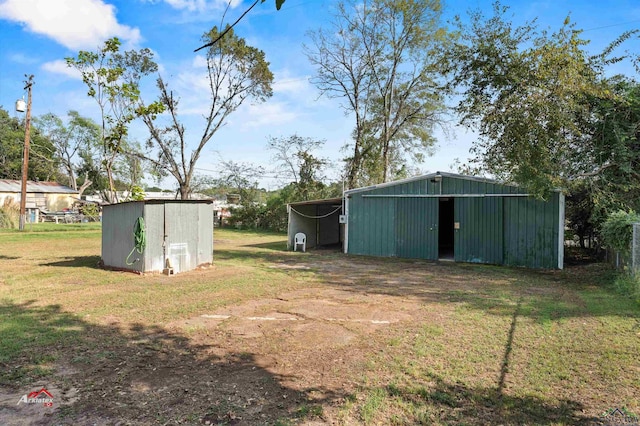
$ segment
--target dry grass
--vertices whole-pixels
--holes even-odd
[[[28,233],[0,232],[0,418],[24,413],[4,402],[40,383],[56,390],[58,409],[34,419],[45,424],[111,424],[123,419],[133,424],[294,424],[312,421],[345,424],[598,424],[607,410],[623,407],[630,418],[640,411],[640,310],[633,300],[620,297],[608,286],[613,277],[602,265],[585,265],[560,272],[533,271],[485,266],[349,257],[333,252],[287,253],[282,235],[215,230],[214,267],[172,277],[111,272],[99,269],[100,225],[33,227]],[[288,318],[292,321],[248,321],[258,316]],[[106,393],[100,402],[85,396],[95,392]],[[225,315],[225,320],[207,320],[202,314]],[[377,319],[388,320],[380,325],[369,322]],[[132,397],[141,405],[130,405]]]

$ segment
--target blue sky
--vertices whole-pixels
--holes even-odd
[[[200,36],[214,25],[220,25],[227,1],[219,0],[0,0],[0,105],[14,115],[14,102],[23,96],[24,74],[34,74],[33,113],[38,116],[50,112],[63,116],[72,108],[87,116],[98,119],[97,105],[88,97],[81,81],[64,63],[64,58],[76,55],[79,50],[95,50],[106,38],[118,36],[126,48],[151,48],[155,54],[163,76],[180,98],[180,112],[190,137],[195,141],[199,138],[203,121],[200,116],[207,103],[208,93],[200,89],[205,75],[201,56],[192,51],[200,45]],[[324,150],[318,154],[330,159],[336,165],[335,178],[342,156],[341,147],[351,139],[352,119],[343,113],[338,100],[319,98],[319,92],[308,82],[314,71],[302,50],[306,32],[328,24],[333,0],[287,0],[280,11],[275,11],[274,0],[255,7],[235,29],[250,44],[264,51],[275,75],[274,96],[263,104],[246,103],[230,117],[227,124],[208,144],[198,164],[201,174],[214,174],[220,159],[254,163],[271,168],[271,155],[266,149],[267,138],[294,134],[326,140]],[[585,30],[584,37],[592,40],[590,49],[596,52],[624,31],[640,27],[640,4],[637,0],[557,1],[503,1],[512,8],[515,24],[538,17],[541,25],[558,29],[569,12],[574,23]],[[455,158],[466,159],[475,134],[453,127],[447,135],[439,131],[435,154],[419,166],[424,172],[450,171]],[[445,16],[464,15],[469,7],[490,10],[491,0],[459,1],[445,2]],[[234,0],[224,22],[232,22],[245,10],[250,2]],[[273,190],[281,183],[267,174],[260,184]],[[131,132],[140,142],[146,138],[145,128],[138,123]],[[640,52],[640,43],[636,39],[625,47]],[[142,94],[150,102],[156,94],[149,89]],[[168,179],[161,185],[171,189],[174,183]]]

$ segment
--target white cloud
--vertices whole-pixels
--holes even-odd
[[[44,35],[72,50],[95,48],[107,39],[114,36],[134,45],[140,41],[141,37],[139,29],[119,24],[115,15],[116,11],[115,7],[100,0],[6,0],[0,4],[0,18],[21,23],[31,32]]]
[[[33,56],[29,55],[25,55],[24,53],[15,53],[10,55],[9,59],[13,62],[24,65],[28,65],[33,64],[38,62],[38,59]]]
[[[81,80],[82,78],[80,72],[76,69],[68,66],[64,60],[54,60],[56,61],[47,62],[43,64],[41,68],[46,71],[53,73],[60,74],[70,77],[74,79]]]
[[[205,56],[201,55],[196,55],[193,60],[192,63],[193,68],[202,68],[206,69],[207,67],[207,60]]]
[[[210,10],[226,8],[229,4],[229,0],[165,0],[163,1],[176,9],[185,10],[192,12],[198,12]],[[242,3],[242,0],[231,0],[230,8],[233,9]]]
[[[310,78],[306,77],[275,79],[273,86],[273,90],[275,93],[292,94],[299,94],[302,92],[308,92],[310,88],[309,79]]]
[[[247,116],[245,120],[246,124],[244,126],[247,128],[267,126],[275,126],[293,122],[300,116],[296,111],[293,111],[290,104],[283,102],[277,102],[272,100],[262,104],[249,104],[246,109]],[[243,111],[239,111],[239,115],[243,113]]]

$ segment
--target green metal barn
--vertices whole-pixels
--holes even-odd
[[[344,252],[352,254],[413,258],[522,266],[534,268],[563,268],[564,213],[564,195],[560,192],[552,192],[546,201],[533,198],[520,188],[486,179],[439,172],[410,179],[345,191],[345,208],[346,222]]]
[[[345,191],[343,208],[336,212],[334,206],[340,207],[339,200],[321,200],[312,202],[292,203],[289,207],[289,243],[291,247],[294,234],[300,231],[309,234],[310,247],[328,241],[341,243],[344,252],[349,254],[497,264],[535,268],[563,269],[564,225],[564,195],[558,191],[551,193],[546,200],[536,199],[517,186],[507,185],[488,179],[438,172],[409,179]],[[328,231],[333,238],[324,235]]]

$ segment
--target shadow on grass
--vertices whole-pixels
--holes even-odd
[[[261,249],[276,251],[284,252],[288,251],[286,241],[278,241],[274,242],[262,243],[256,244],[252,244],[244,245],[244,247],[251,247]]]
[[[298,421],[322,410],[308,409],[342,396],[327,391],[315,400],[310,391],[295,390],[281,384],[290,377],[274,374],[259,365],[254,354],[227,350],[223,347],[193,344],[185,337],[160,327],[139,324],[124,328],[91,324],[62,310],[58,305],[38,306],[32,302],[17,304],[0,302],[0,397],[0,416],[5,424],[145,424],[271,424],[284,421]],[[54,394],[54,409],[47,411],[43,408],[15,404],[22,395],[44,387]]]
[[[457,383],[449,383],[437,376],[430,376],[433,386],[402,387],[393,385],[377,390],[386,401],[386,405],[412,407],[404,413],[413,413],[413,418],[402,419],[408,424],[451,424],[480,425],[498,424],[515,425],[592,425],[595,419],[582,415],[583,406],[578,402],[570,400],[562,400],[552,405],[534,396],[518,396],[506,395],[493,388],[473,388]]]
[[[64,260],[60,260],[41,264],[41,266],[48,266],[71,267],[87,267],[97,269],[99,269],[99,263],[102,257],[93,255],[95,256],[86,256],[64,257]]]

